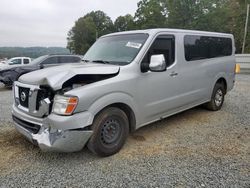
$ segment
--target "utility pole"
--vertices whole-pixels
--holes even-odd
[[[98,38],[98,31],[96,29],[96,41]]]
[[[243,43],[242,50],[242,54],[244,54],[245,48],[246,39],[248,26],[249,12],[250,4],[247,4],[247,14],[246,18],[245,29]]]

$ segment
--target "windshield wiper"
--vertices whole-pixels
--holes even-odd
[[[92,62],[106,64],[110,64],[110,62],[109,61],[99,60],[93,60]]]

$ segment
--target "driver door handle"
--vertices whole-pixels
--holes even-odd
[[[171,71],[170,76],[174,77],[178,75],[178,73],[176,72],[172,72]]]

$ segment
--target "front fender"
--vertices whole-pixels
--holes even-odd
[[[118,103],[122,103],[128,105],[134,112],[135,114],[135,116],[137,111],[135,106],[135,102],[132,96],[129,95],[125,93],[120,92],[116,92],[114,93],[110,93],[103,96],[99,98],[89,107],[88,111],[95,115],[103,109],[108,106],[112,104]]]
[[[122,103],[128,105],[133,111],[135,115],[135,117],[138,113],[138,111],[135,105],[136,104],[133,98],[133,97],[126,93],[118,92],[114,92],[116,93],[110,93],[103,96],[94,101],[89,108],[88,111],[95,115],[101,111],[101,110],[110,105],[117,103]]]

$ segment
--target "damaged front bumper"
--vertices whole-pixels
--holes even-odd
[[[1,76],[0,77],[0,83],[1,81],[4,85],[5,83],[5,86],[12,86],[13,82],[10,77],[3,76],[5,77]]]
[[[84,112],[71,116],[60,116],[53,114],[45,118],[37,118],[29,115],[23,112],[14,105],[12,110],[13,118],[15,125],[16,129],[30,141],[34,144],[38,145],[43,151],[69,152],[73,152],[81,150],[85,145],[91,136],[92,135],[92,131],[85,128],[91,124],[92,116],[88,112]]]
[[[0,77],[0,82],[1,82],[5,83],[10,81],[9,78],[8,78],[1,76]]]

